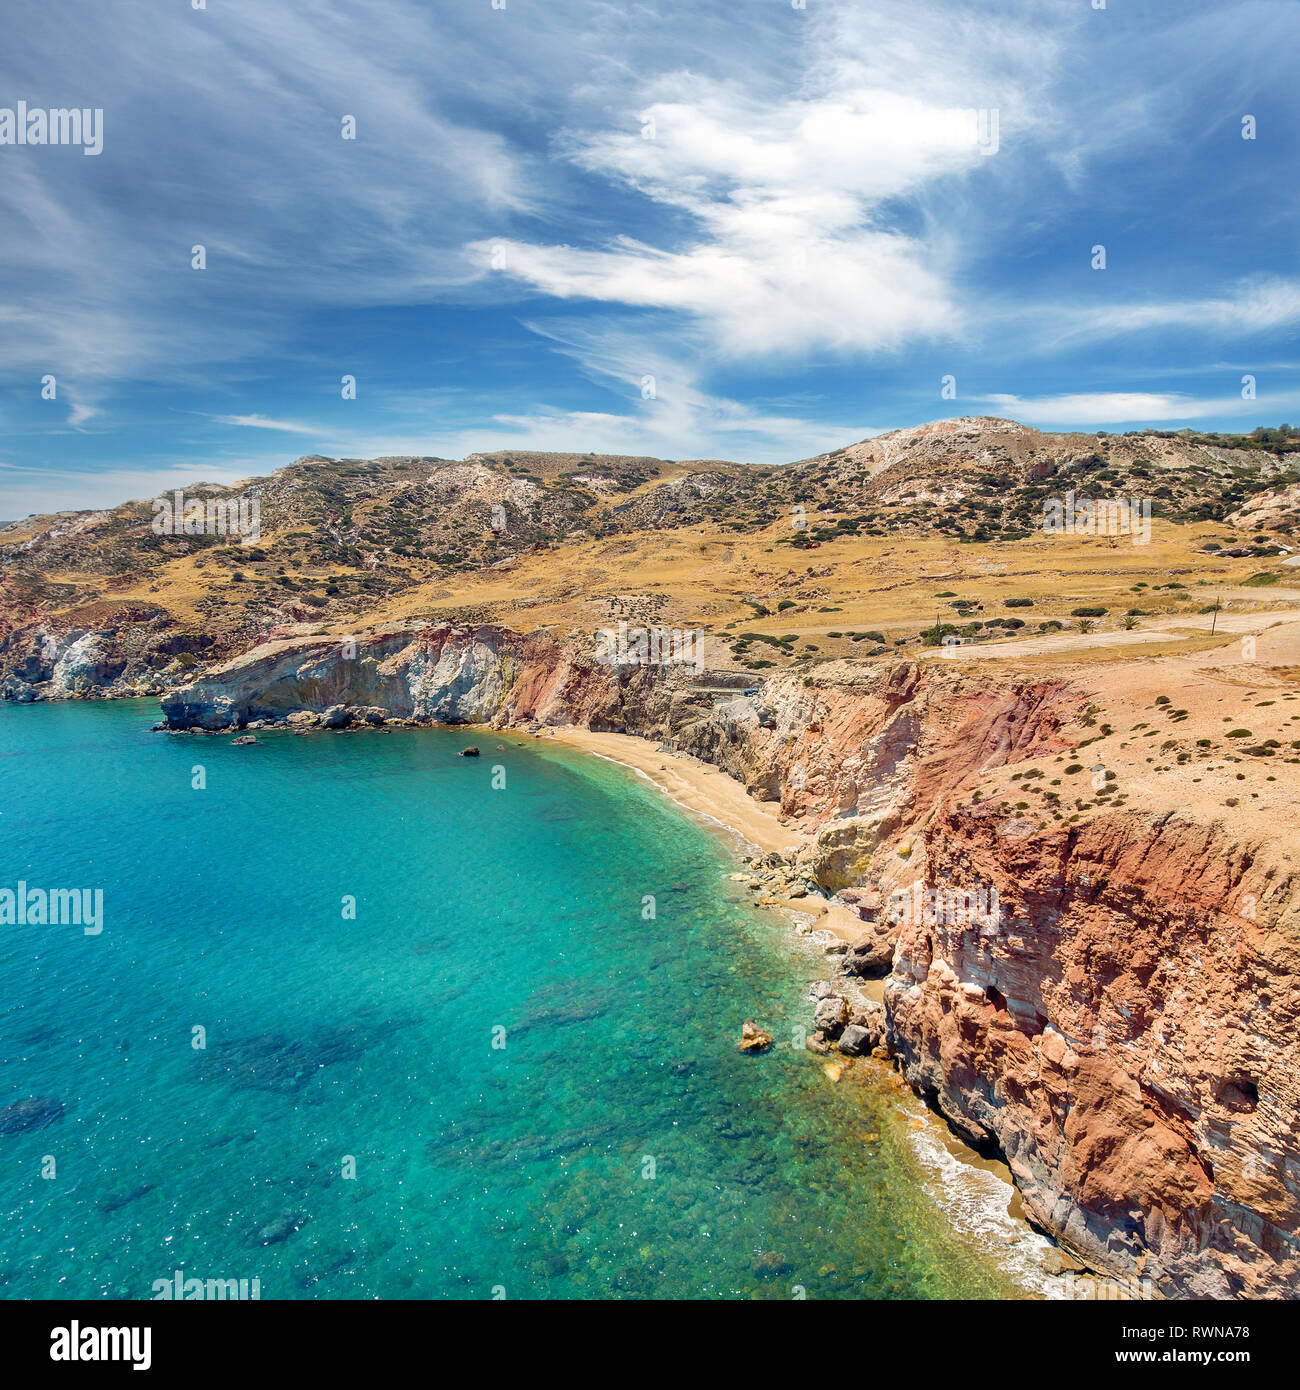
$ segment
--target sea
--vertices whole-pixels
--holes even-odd
[[[263,1299],[995,1299],[1043,1297],[1046,1242],[1010,1214],[1011,1186],[936,1138],[936,1121],[885,1065],[812,1054],[813,982],[831,973],[817,942],[743,890],[736,843],[625,767],[541,740],[483,729],[263,732],[247,747],[225,736],[155,733],[156,703],[119,701],[0,706],[0,977],[0,1298],[160,1298],[236,1280]],[[773,1034],[769,1051],[745,1056],[736,1045],[747,1018]]]

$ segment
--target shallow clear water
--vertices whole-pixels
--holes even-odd
[[[0,1108],[34,1095],[63,1101],[65,1113],[44,1129],[0,1135],[0,1294],[6,1297],[150,1297],[157,1279],[259,1277],[263,1298],[622,1297],[998,1297],[1021,1293],[1006,1270],[955,1232],[919,1171],[896,1094],[855,1068],[835,1086],[795,1032],[812,1026],[807,984],[826,968],[780,917],[751,909],[726,876],[737,867],[724,843],[632,773],[580,754],[482,730],[260,735],[258,746],[149,732],[157,707],[136,702],[0,707],[0,887],[103,888],[105,930],[88,937],[76,926],[0,925]],[[779,1043],[766,1056],[743,1057],[734,1045],[747,1016],[766,1024]]]

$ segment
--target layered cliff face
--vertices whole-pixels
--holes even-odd
[[[1180,1296],[1294,1296],[1300,1289],[1295,1233],[1300,1225],[1300,931],[1295,872],[1278,840],[1179,809],[1113,805],[1104,775],[1097,801],[1070,818],[1057,794],[1013,804],[1042,766],[1086,778],[1074,750],[1100,738],[1093,694],[1078,678],[968,671],[954,663],[834,664],[768,679],[754,696],[720,690],[705,672],[602,664],[590,638],[415,624],[378,629],[350,643],[316,637],[265,643],[162,701],[170,727],[232,728],[251,723],[439,720],[530,727],[571,724],[638,734],[718,766],[810,832],[792,867],[861,916],[864,936],[849,954],[850,969],[885,976],[886,1039],[904,1074],[964,1135],[1005,1155],[1034,1219],[1098,1267]]]
[[[211,638],[203,634],[178,633],[163,613],[136,605],[114,606],[84,622],[50,619],[28,620],[6,631],[0,618],[0,698],[20,703],[75,698],[134,697],[153,695],[191,678],[188,668],[214,646]]]
[[[169,727],[214,730],[282,720],[295,713],[324,714],[338,708],[376,711],[378,718],[450,723],[482,722],[494,716],[513,682],[522,640],[499,629],[460,630],[421,624],[394,624],[354,637],[296,637],[266,642],[208,671],[202,679],[164,696],[163,711]]]
[[[1300,960],[1294,874],[1287,865],[1270,864],[1218,831],[1168,815],[1116,814],[1074,829],[1019,837],[994,810],[968,806],[946,810],[926,828],[928,878],[939,884],[997,884],[1001,919],[994,925],[950,919],[935,911],[904,923],[886,993],[891,1043],[905,1073],[966,1136],[998,1146],[1012,1169],[1031,1216],[1102,1268],[1152,1280],[1164,1293],[1209,1297],[1293,1296],[1300,1285],[1300,1132]]]

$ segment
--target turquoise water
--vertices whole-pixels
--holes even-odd
[[[156,707],[135,703],[0,706],[0,887],[103,888],[104,932],[88,937],[78,926],[0,925],[0,1107],[41,1095],[66,1107],[47,1128],[0,1135],[0,1289],[4,1297],[146,1297],[178,1268],[188,1277],[259,1280],[263,1298],[799,1297],[918,1298],[1015,1294],[1010,1278],[958,1237],[921,1183],[891,1095],[854,1077],[832,1086],[819,1059],[786,1041],[812,1022],[806,984],[826,969],[780,918],[735,899],[734,858],[721,840],[626,770],[568,751],[480,730],[261,735],[258,746],[149,732]],[[734,1046],[745,1017],[762,1021],[783,1045],[758,1058]],[[457,756],[472,740],[485,756]]]

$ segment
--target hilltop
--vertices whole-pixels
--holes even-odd
[[[1300,513],[1300,430],[1267,430],[1248,436],[1046,433],[1003,419],[971,416],[898,430],[784,466],[611,455],[499,451],[464,458],[301,459],[270,475],[229,486],[195,483],[186,497],[257,500],[261,530],[254,545],[229,535],[154,535],[148,499],[104,510],[31,517],[0,529],[0,674],[39,691],[163,681],[293,628],[347,630],[397,618],[502,620],[524,630],[544,625],[593,629],[621,616],[702,629],[713,661],[753,670],[960,640],[966,646],[1039,633],[1054,651],[1170,621],[1195,618],[1220,596],[1234,613],[1269,611],[1300,599],[1286,581]],[[1123,536],[1043,535],[1044,505],[1067,496],[1144,500],[1150,506],[1151,544]],[[64,648],[91,636],[94,659],[54,673]]]

